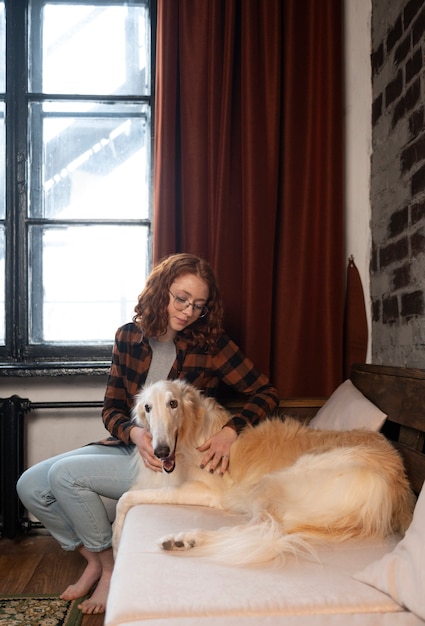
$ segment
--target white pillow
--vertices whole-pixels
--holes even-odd
[[[425,488],[423,487],[417,501],[412,522],[403,538],[396,546],[392,552],[386,554],[380,559],[373,562],[360,572],[354,574],[354,578],[376,588],[390,596],[396,602],[421,618],[425,620]]]
[[[309,423],[309,426],[314,429],[331,430],[351,430],[357,428],[361,428],[372,431],[379,431],[383,424],[387,416],[375,405],[366,398],[353,384],[348,378],[347,380],[338,387]]]

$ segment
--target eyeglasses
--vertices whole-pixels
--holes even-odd
[[[197,316],[199,318],[205,317],[208,312],[208,308],[206,305],[202,305],[194,303],[180,296],[176,295],[169,291],[170,294],[174,299],[173,303],[176,310],[180,311],[184,311],[190,306],[192,306],[193,315]]]

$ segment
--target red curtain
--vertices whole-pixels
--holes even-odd
[[[343,357],[344,262],[343,257],[342,21],[340,0],[238,0],[158,0],[156,111],[155,119],[154,240],[154,261],[174,252],[191,251],[209,260],[217,273],[226,310],[226,329],[261,370],[269,374],[282,397],[298,395],[328,395],[342,381]]]

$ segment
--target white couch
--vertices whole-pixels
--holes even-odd
[[[424,622],[411,613],[407,612],[386,594],[353,578],[352,575],[394,548],[394,542],[368,541],[351,541],[335,547],[319,550],[320,562],[290,559],[284,566],[273,564],[251,567],[231,567],[214,564],[206,558],[162,551],[157,544],[159,537],[170,532],[198,526],[211,529],[240,522],[240,516],[202,507],[167,505],[137,505],[128,513],[115,566],[104,626],[152,626],[211,626],[221,624],[240,626],[259,625],[299,624],[311,626],[389,625],[394,626],[423,626]]]
[[[126,518],[112,579],[104,626],[352,626],[425,626],[425,490],[423,488],[416,507],[413,522],[402,541],[352,540],[335,546],[318,548],[319,561],[289,558],[284,566],[273,562],[261,566],[239,567],[219,565],[204,557],[192,556],[188,553],[163,552],[158,545],[158,539],[164,535],[197,527],[212,529],[241,523],[241,518],[235,514],[197,506],[157,505],[139,505],[130,510]],[[425,372],[395,368],[362,366],[351,376],[357,388],[362,390],[388,417],[386,424],[398,425],[401,435],[396,444],[404,453],[411,482],[419,493],[425,474],[424,434],[425,428]],[[347,407],[346,387],[328,400],[332,419],[336,416],[349,420],[356,416],[351,399]],[[365,408],[376,421],[375,430],[382,422],[382,415],[371,406]],[[407,426],[412,421],[418,436],[413,436]],[[346,407],[352,411],[344,415]]]

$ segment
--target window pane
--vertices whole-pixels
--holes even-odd
[[[4,228],[0,228],[0,344],[5,346],[5,243]]]
[[[30,124],[33,140],[31,168],[30,216],[35,217],[44,217],[52,219],[93,219],[98,218],[141,219],[149,217],[150,128],[149,108],[144,105],[77,103],[36,103],[31,104]],[[40,164],[38,155],[42,155]]]
[[[52,342],[61,344],[111,342],[118,326],[131,320],[138,295],[144,287],[147,271],[148,228],[143,226],[94,226],[51,228],[32,226],[30,230],[30,264],[31,270],[29,291],[31,295],[30,310],[30,341],[34,344]]]
[[[150,44],[149,37],[149,15],[143,2],[134,2],[121,6],[110,6],[85,2],[62,4],[58,2],[46,2],[40,13],[37,7],[39,0],[32,0],[32,29],[39,23],[39,32],[33,32],[32,46],[42,35],[42,64],[43,70],[41,78],[35,55],[30,55],[32,65],[31,70],[30,91],[54,94],[110,94],[147,95],[149,91],[150,76],[149,67]],[[41,14],[41,23],[37,22]]]
[[[4,2],[0,1],[0,92],[5,92],[5,39],[5,17]]]

